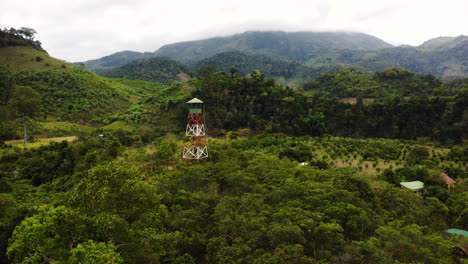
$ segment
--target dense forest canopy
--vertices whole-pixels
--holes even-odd
[[[155,57],[157,58],[152,58],[137,60],[125,65],[105,72],[101,75],[108,77],[132,79],[150,81],[164,83],[169,83],[183,80],[180,76],[186,75],[190,71],[180,63],[168,57]]]
[[[123,260],[128,263],[315,263],[320,260],[329,263],[371,263],[420,261],[426,263],[453,263],[451,256],[452,246],[461,243],[457,238],[445,239],[440,234],[448,227],[467,228],[467,182],[458,185],[455,191],[448,192],[443,182],[438,181],[434,172],[438,172],[440,159],[455,164],[466,164],[466,147],[460,153],[457,149],[426,156],[412,156],[418,146],[407,145],[396,141],[360,141],[336,138],[292,138],[271,135],[241,139],[209,141],[212,157],[209,162],[189,164],[180,161],[175,142],[164,138],[155,141],[157,151],[134,151],[124,146],[135,146],[139,143],[116,133],[103,138],[85,137],[74,143],[56,143],[24,154],[10,148],[2,149],[1,167],[2,195],[2,241],[10,236],[6,255],[12,263],[32,262],[38,263],[47,259],[72,263],[80,249],[88,257],[83,247],[92,249],[88,253],[99,252],[99,258]],[[352,168],[336,168],[329,161],[373,152],[369,157],[389,162],[402,156],[403,168],[386,170],[378,177],[362,174]],[[430,187],[423,196],[398,188],[398,180],[417,180],[425,181]],[[457,165],[447,172],[462,182],[467,176],[464,170]],[[309,161],[312,165],[298,166],[298,161]],[[334,158],[318,155],[323,150]]]
[[[405,70],[392,69],[373,75],[357,73],[348,70],[323,76],[305,87],[309,89],[317,89],[321,92],[310,97],[296,89],[279,86],[258,71],[247,77],[240,77],[235,73],[215,72],[207,66],[200,74],[200,78],[193,83],[197,86],[196,96],[204,99],[207,105],[208,119],[213,128],[229,130],[247,127],[261,131],[280,132],[292,135],[312,135],[317,136],[329,134],[343,136],[415,139],[419,137],[429,137],[444,142],[459,142],[467,136],[466,110],[467,94],[466,89],[454,90],[445,86],[434,76],[417,76]],[[361,98],[356,104],[347,104],[337,99],[341,97],[352,96],[376,96],[372,104],[364,104]],[[433,93],[453,95],[448,97],[440,96],[432,96]]]
[[[370,74],[349,67],[325,74],[299,87],[283,86],[260,71],[244,72],[235,67],[222,71],[210,65],[201,65],[189,80],[168,85],[149,81],[106,78],[70,64],[47,65],[34,57],[46,58],[45,53],[29,46],[9,55],[9,64],[0,64],[0,263],[144,263],[167,264],[186,263],[422,263],[435,264],[464,263],[462,250],[468,243],[468,238],[444,233],[448,228],[468,230],[468,147],[466,143],[468,128],[468,94],[466,78],[444,81],[432,75],[420,75],[404,69],[392,68]],[[194,97],[204,100],[210,159],[198,162],[187,162],[181,158],[187,114],[186,102]],[[170,60],[157,58],[138,62],[134,65],[175,65],[174,74],[180,65]],[[422,195],[401,187],[400,182],[419,181],[425,186]],[[249,67],[257,62],[233,51],[222,56],[235,57]],[[24,149],[12,140],[23,137],[23,129],[28,131],[29,149]],[[26,31],[21,38],[33,40],[33,31]],[[145,76],[154,77],[151,73],[139,72]],[[425,48],[439,49],[432,44]]]
[[[254,70],[258,70],[267,75],[272,77],[274,76],[288,78],[292,78],[298,70],[300,64],[296,62],[268,57],[263,55],[251,55],[235,51],[228,52],[224,52],[197,62],[195,68],[198,69],[203,66],[207,65],[215,67],[219,71],[223,71],[228,72],[233,67],[237,68],[239,75],[244,76],[249,74]]]
[[[466,80],[460,79],[454,79],[450,81],[446,85],[438,78],[432,75],[417,75],[407,70],[394,68],[390,68],[374,74],[366,74],[353,68],[333,73],[327,73],[303,85],[304,90],[314,90],[323,94],[337,98],[352,97],[362,97],[383,98],[413,96],[436,96],[453,95],[462,89],[461,84],[466,83]]]

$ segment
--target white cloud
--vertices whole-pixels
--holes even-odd
[[[153,51],[163,45],[176,42],[218,36],[225,36],[249,30],[283,30],[292,31],[311,30],[328,30],[361,31],[375,36],[392,43],[418,45],[431,38],[442,36],[454,36],[468,33],[468,18],[466,14],[468,6],[464,0],[431,1],[413,0],[385,0],[381,1],[361,0],[350,1],[342,0],[324,0],[254,1],[240,0],[227,2],[212,0],[179,0],[165,1],[143,0],[40,0],[2,0],[2,8],[0,12],[0,26],[31,27],[37,30],[39,39],[52,56],[71,61],[78,61],[97,58],[122,50]]]

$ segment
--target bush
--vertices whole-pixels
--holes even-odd
[[[310,162],[310,166],[315,167],[321,169],[328,169],[330,166],[328,162],[323,160],[314,160]]]
[[[279,153],[279,158],[287,157],[292,160],[297,160],[295,161],[302,162],[309,161],[312,159],[312,155],[309,148],[305,146],[299,146],[293,149],[289,148],[288,148]]]
[[[410,151],[407,158],[407,162],[410,164],[421,164],[424,160],[428,160],[430,156],[430,154],[427,147],[421,146],[414,146]]]

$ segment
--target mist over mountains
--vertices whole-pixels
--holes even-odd
[[[165,57],[173,59],[188,70],[194,72],[202,65],[213,65],[218,70],[227,70],[232,66],[236,66],[242,75],[258,69],[270,76],[276,76],[288,79],[309,79],[314,78],[326,72],[349,67],[354,67],[365,72],[374,72],[393,67],[404,68],[418,73],[435,75],[443,77],[460,76],[468,76],[468,36],[434,38],[416,47],[404,45],[396,47],[382,40],[370,35],[362,33],[338,32],[290,32],[272,31],[260,32],[251,31],[227,37],[218,37],[201,40],[181,42],[166,45],[153,52],[122,51],[97,59],[83,62],[85,68],[108,76],[132,78],[132,74],[123,69],[112,70],[138,60],[146,60],[156,57]],[[164,69],[165,63],[156,63],[158,67],[146,68],[152,63],[139,63],[138,67],[129,67],[134,71],[140,72],[159,71],[174,71],[173,62],[170,70]],[[158,81],[156,78],[146,80]]]

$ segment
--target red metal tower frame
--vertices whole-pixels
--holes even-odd
[[[184,146],[183,153],[183,158],[187,160],[198,160],[207,159],[209,155],[206,136],[206,129],[203,112],[203,101],[196,98],[194,98],[186,103],[189,105],[189,111],[187,119],[186,132],[186,136],[188,139]]]

